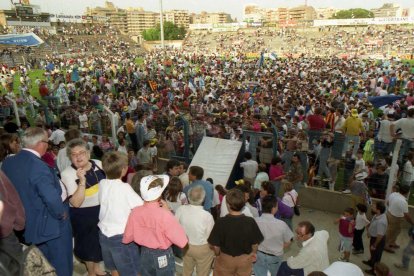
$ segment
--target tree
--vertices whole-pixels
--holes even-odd
[[[356,9],[342,10],[336,12],[332,18],[335,19],[343,19],[362,18],[374,18],[374,16],[373,12],[365,9],[357,8]]]
[[[184,39],[186,32],[185,28],[182,26],[178,26],[172,23],[172,22],[167,21],[163,23],[164,35],[164,39],[167,40],[180,40]],[[161,31],[160,24],[157,24],[155,28],[147,29],[149,30],[144,30],[142,33],[144,39],[148,41],[160,40],[161,35]]]

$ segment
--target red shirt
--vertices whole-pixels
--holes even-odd
[[[326,125],[325,121],[323,117],[319,115],[309,115],[307,119],[309,123],[309,129],[312,130],[324,130]]]
[[[39,88],[39,94],[43,97],[47,96],[49,92],[49,91],[46,85],[41,85]]]
[[[343,217],[342,216],[339,222],[339,231],[342,236],[347,237],[353,237],[354,233],[354,229],[355,225],[354,220],[350,220]],[[352,224],[352,228],[351,233],[349,230],[350,224]]]

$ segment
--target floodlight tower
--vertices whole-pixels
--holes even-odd
[[[163,50],[164,48],[164,38],[163,21],[163,11],[162,0],[160,0],[160,30],[161,46]]]

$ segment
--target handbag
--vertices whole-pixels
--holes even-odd
[[[295,204],[297,203],[293,198],[291,194],[289,194],[289,195],[294,203],[294,205],[293,209],[294,213],[296,216],[300,216],[300,212],[299,205]]]

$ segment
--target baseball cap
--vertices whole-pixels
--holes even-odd
[[[140,182],[140,186],[141,196],[144,201],[150,201],[158,199],[160,197],[167,186],[169,182],[169,176],[167,175],[148,175],[150,176],[143,177]],[[152,188],[149,188],[150,184],[157,179],[162,179],[163,183],[163,184],[160,188],[160,186]]]

